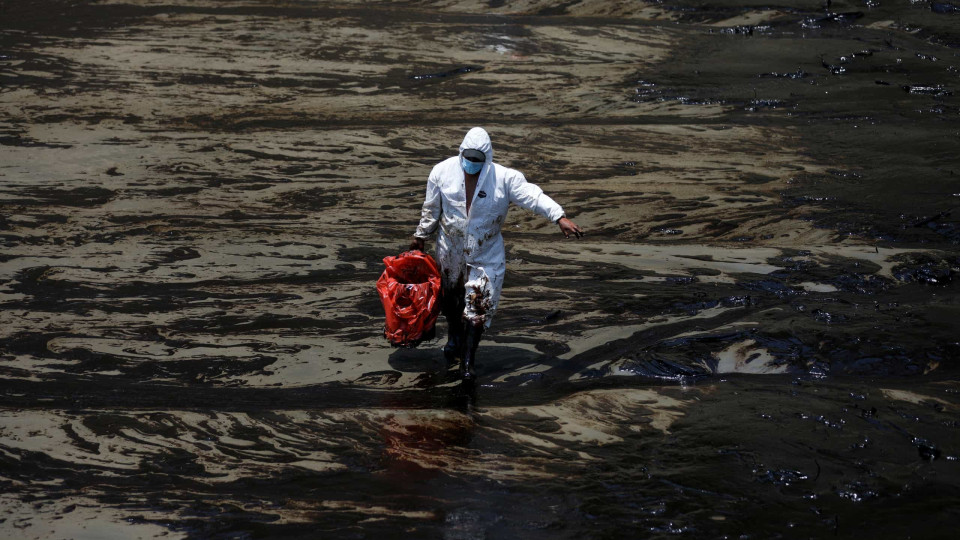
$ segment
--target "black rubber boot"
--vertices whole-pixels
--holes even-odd
[[[443,349],[443,354],[447,361],[451,363],[455,362],[461,353],[463,339],[462,336],[462,326],[454,322],[450,322],[448,325],[448,340]]]
[[[475,364],[476,354],[484,328],[483,324],[475,324],[468,322],[464,322],[464,349],[460,372],[462,380],[467,383],[472,383],[476,381]]]
[[[448,340],[443,349],[443,354],[447,361],[451,363],[456,362],[458,358],[462,358],[463,338],[463,331],[462,316],[464,308],[464,293],[462,289],[444,289],[442,293],[441,302],[441,310],[448,324]]]

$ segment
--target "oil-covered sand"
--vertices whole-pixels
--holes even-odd
[[[692,1],[457,2],[77,1],[0,1],[0,534],[6,538],[260,537],[559,538],[688,537],[950,537],[960,516],[960,297],[956,280],[960,265],[960,4],[950,1]],[[479,387],[465,394],[439,352],[439,339],[410,350],[389,348],[374,284],[385,257],[403,249],[416,224],[429,168],[452,153],[473,124],[489,130],[498,162],[519,169],[559,201],[588,235],[580,241],[563,239],[554,225],[515,209],[504,228],[509,267],[500,312],[480,347]]]

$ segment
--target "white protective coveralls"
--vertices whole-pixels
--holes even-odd
[[[449,290],[462,283],[465,288],[465,318],[475,324],[482,323],[489,327],[500,298],[505,272],[505,251],[501,230],[511,202],[521,207],[535,212],[554,222],[565,216],[563,209],[536,185],[527,182],[523,174],[518,171],[493,163],[493,150],[489,136],[483,128],[475,127],[468,132],[459,148],[461,153],[466,149],[482,150],[486,158],[478,178],[477,186],[467,214],[464,174],[458,156],[451,157],[436,165],[429,175],[420,223],[414,237],[426,239],[439,227],[437,242],[437,257],[441,270],[443,287]]]

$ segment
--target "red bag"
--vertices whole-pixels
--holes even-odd
[[[386,314],[385,336],[394,346],[416,346],[422,340],[431,336],[440,310],[441,279],[438,266],[430,255],[419,251],[411,251],[382,259],[387,267],[377,282],[377,288]]]

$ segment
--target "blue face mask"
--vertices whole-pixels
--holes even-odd
[[[477,174],[481,169],[483,165],[483,162],[473,162],[464,158],[461,154],[460,159],[461,165],[464,171],[468,174]]]

